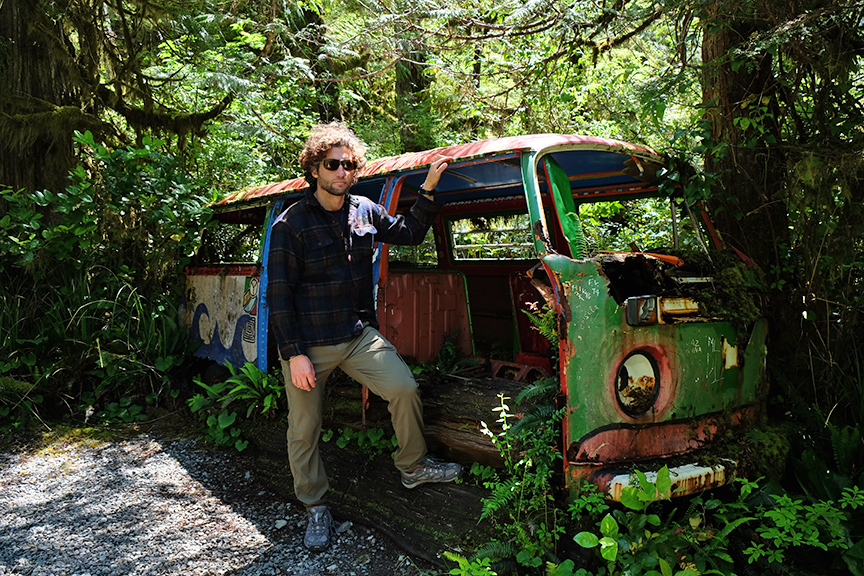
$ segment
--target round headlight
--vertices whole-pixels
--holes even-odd
[[[655,359],[645,352],[637,351],[627,356],[619,368],[616,377],[615,389],[618,402],[624,412],[631,416],[638,416],[652,408],[658,396],[660,388],[659,371]]]

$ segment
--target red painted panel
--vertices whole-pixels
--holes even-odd
[[[738,426],[742,421],[751,422],[755,420],[756,408],[750,405],[723,417],[707,418],[697,421],[683,421],[636,428],[625,427],[602,430],[569,447],[567,454],[568,461],[572,464],[591,463],[609,464],[615,462],[634,461],[660,457],[666,457],[699,449],[712,441],[720,429],[726,426]]]
[[[422,270],[402,271],[390,270],[387,278],[379,293],[378,315],[382,333],[397,349],[401,355],[413,357],[419,361],[431,361],[440,353],[446,335],[458,333],[455,343],[460,354],[467,356],[473,353],[467,300],[463,276],[459,273]]]

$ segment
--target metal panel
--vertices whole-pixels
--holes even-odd
[[[190,338],[192,342],[202,342],[195,352],[196,357],[207,358],[221,364],[228,361],[235,367],[243,366],[247,362],[256,362],[258,355],[258,342],[257,318],[259,311],[259,278],[260,268],[256,265],[225,265],[190,268],[187,272],[187,293],[188,297],[185,313],[186,322],[190,327]]]
[[[257,368],[263,372],[267,372],[269,368],[268,363],[269,305],[267,301],[268,269],[272,225],[275,219],[282,211],[285,201],[279,198],[270,208],[266,216],[264,237],[263,237],[261,258],[262,266],[260,277],[259,302],[259,308],[257,318]]]
[[[457,334],[454,341],[460,354],[469,355],[473,353],[468,307],[464,278],[461,274],[453,272],[419,271],[395,271],[391,270],[382,288],[383,302],[379,302],[379,319],[382,333],[397,349],[401,355],[411,357],[421,361],[430,361],[437,357],[447,335]]]
[[[663,495],[669,497],[673,495],[678,496],[690,495],[721,486],[732,480],[735,475],[735,463],[731,461],[725,461],[725,465],[721,464],[712,467],[690,464],[668,468],[672,485],[670,493]],[[620,502],[623,488],[631,485],[629,474],[621,474],[611,478],[608,483],[607,495],[609,499]],[[651,482],[656,482],[657,472],[646,472],[646,478]]]

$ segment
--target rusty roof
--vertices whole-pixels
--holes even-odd
[[[587,148],[599,148],[610,149],[623,148],[655,155],[653,151],[647,148],[616,140],[589,136],[556,134],[536,134],[484,140],[382,158],[368,163],[360,175],[360,180],[389,173],[410,171],[427,166],[440,155],[450,158],[455,162],[485,156],[492,156],[509,152],[537,151],[557,146],[583,146]],[[222,206],[238,203],[254,202],[272,195],[285,194],[299,191],[309,186],[304,178],[295,178],[280,182],[257,187],[250,187],[230,194],[215,204]]]

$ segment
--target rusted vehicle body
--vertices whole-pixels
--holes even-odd
[[[668,462],[681,495],[727,482],[731,469],[721,461],[699,467],[699,452],[722,430],[747,424],[759,410],[766,393],[764,371],[766,327],[762,320],[746,324],[706,311],[704,296],[715,293],[711,255],[723,246],[703,211],[662,195],[655,179],[663,159],[651,150],[623,142],[583,136],[545,134],[494,139],[370,161],[352,192],[374,199],[394,214],[410,208],[430,162],[440,154],[454,159],[440,181],[435,198],[444,207],[424,245],[417,248],[378,246],[375,264],[378,315],[382,331],[403,355],[421,362],[434,359],[447,339],[462,355],[489,358],[495,376],[526,380],[557,374],[568,410],[563,426],[562,449],[567,476],[574,486],[582,479],[593,481],[616,499],[634,465],[646,470],[653,463]],[[200,356],[237,365],[252,361],[265,371],[273,362],[266,295],[269,231],[273,218],[304,193],[305,180],[297,179],[235,193],[215,205],[219,225],[199,255],[199,265],[186,270],[189,292],[187,316]],[[661,244],[642,251],[637,246],[609,247],[611,218],[599,206],[653,201],[667,216],[650,216],[645,226]],[[559,343],[556,350],[540,335],[525,312],[537,314],[545,308],[554,310]]]

